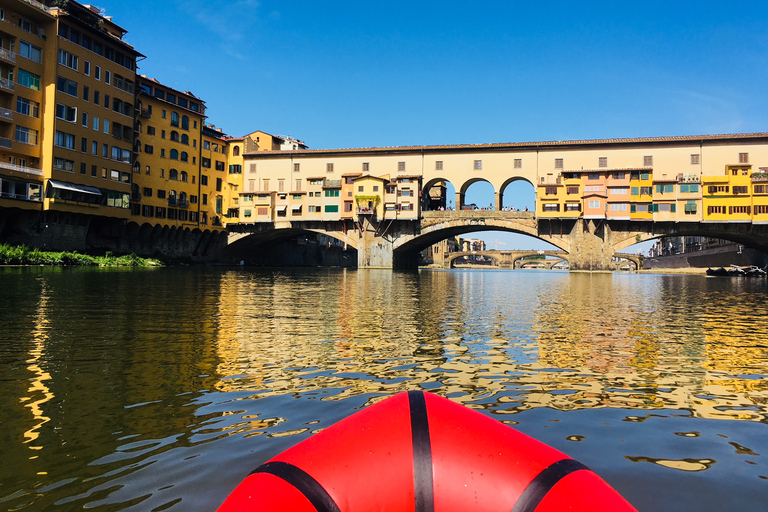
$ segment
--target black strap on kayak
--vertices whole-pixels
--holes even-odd
[[[430,441],[429,423],[424,393],[420,391],[408,391],[411,422],[412,440],[414,459],[414,478],[415,512],[434,512],[434,497],[431,440]]]
[[[319,512],[340,512],[339,507],[325,489],[310,475],[301,469],[289,463],[278,461],[274,461],[266,463],[254,470],[251,474],[260,473],[264,473],[271,474],[280,478],[293,486],[307,498],[315,509]]]
[[[541,501],[554,486],[562,479],[571,473],[581,470],[589,470],[589,468],[573,459],[564,459],[552,464],[540,472],[521,494],[511,512],[533,512]]]

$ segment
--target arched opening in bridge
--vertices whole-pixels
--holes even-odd
[[[461,210],[492,210],[496,209],[496,195],[493,186],[486,180],[479,178],[475,178],[466,181],[461,190]]]
[[[455,188],[451,182],[441,179],[434,179],[424,184],[422,192],[422,209],[425,211],[432,211],[451,210],[455,208]]]
[[[500,193],[502,209],[516,210],[521,211],[535,211],[536,199],[536,191],[534,185],[527,180],[522,178],[511,178],[503,184]]]
[[[246,265],[253,266],[314,267],[318,266],[337,267],[355,267],[357,263],[357,250],[340,239],[323,232],[292,228],[290,229],[274,229],[233,232],[229,232],[229,242],[227,250],[227,258],[234,263],[242,262]]]

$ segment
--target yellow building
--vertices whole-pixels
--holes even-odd
[[[136,58],[144,56],[122,40],[126,31],[101,14],[98,9],[71,1],[63,8],[49,9],[55,20],[56,32],[47,36],[55,41],[55,53],[45,55],[45,68],[55,75],[45,82],[43,104],[42,167],[46,176],[45,207],[49,214],[46,222],[85,223],[96,220],[93,216],[126,219],[130,216],[130,198],[132,178],[132,156],[134,136],[135,82]],[[25,81],[24,74],[19,69],[19,78]]]
[[[56,33],[56,20],[52,14],[32,4],[19,1],[7,4],[2,10],[0,19],[0,208],[40,211],[42,205],[44,172],[43,167],[43,140],[44,96],[45,85],[55,80],[55,70],[57,38],[52,36]]]
[[[223,229],[223,208],[225,185],[227,178],[228,154],[230,150],[228,137],[213,125],[208,125],[202,127],[202,144],[200,166],[200,226],[208,226],[212,229]]]
[[[652,162],[652,157],[648,156],[643,163],[649,165],[647,167],[630,171],[630,216],[631,220],[636,220],[647,221],[653,219],[653,193]]]
[[[164,85],[154,79],[142,76],[138,78],[139,90],[138,98],[139,118],[136,123],[138,136],[136,146],[137,154],[134,166],[134,179],[132,213],[136,222],[170,227],[197,229],[201,226],[200,203],[201,185],[199,160],[202,128],[205,118],[205,104],[190,92],[182,92]]]
[[[752,192],[751,165],[747,164],[748,153],[740,153],[740,164],[731,164],[725,166],[724,174],[717,176],[706,176],[702,177],[703,199],[703,219],[705,221],[752,222]]]

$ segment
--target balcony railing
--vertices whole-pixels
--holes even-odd
[[[150,119],[151,117],[151,111],[148,109],[140,109],[139,112],[139,116],[143,118]]]
[[[12,121],[13,119],[13,111],[9,109],[1,107],[0,108],[0,120]]]
[[[185,208],[189,206],[189,204],[188,200],[184,199],[180,199],[178,200],[177,201],[177,206],[181,208]]]
[[[4,162],[0,162],[0,168],[36,175],[42,176],[43,174],[42,170],[34,168],[13,164]]]
[[[12,140],[7,138],[1,137],[0,138],[0,147],[10,149],[12,148]]]
[[[15,56],[15,52],[9,50],[4,48],[0,48],[0,58],[1,58],[8,61],[14,62],[16,61]]]
[[[0,78],[0,89],[4,89],[10,91],[14,91],[14,83],[8,79],[6,78]]]
[[[768,173],[753,173],[751,177],[752,182],[764,182],[768,181]]]

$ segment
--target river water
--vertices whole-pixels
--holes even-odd
[[[424,389],[479,410],[565,452],[592,468],[641,510],[749,511],[768,510],[768,284],[762,279],[636,274],[572,274],[556,271],[461,270],[404,272],[323,269],[277,270],[183,268],[116,269],[0,268],[0,455],[0,510],[214,510],[241,479],[266,459],[369,404],[403,390]]]

